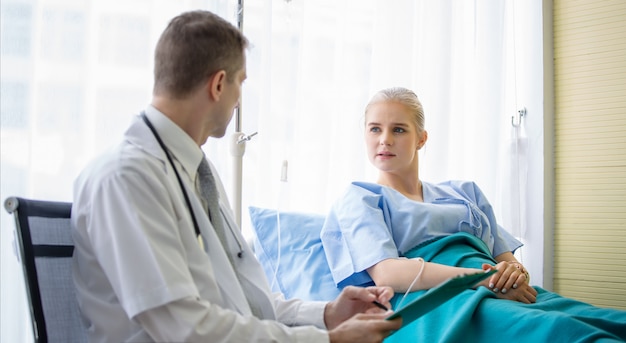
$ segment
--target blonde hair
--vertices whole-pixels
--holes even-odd
[[[418,132],[423,132],[425,129],[425,117],[423,107],[416,94],[411,90],[401,87],[391,87],[393,88],[388,88],[378,91],[370,100],[365,109],[366,114],[370,107],[375,104],[386,101],[395,101],[407,107],[412,116]]]

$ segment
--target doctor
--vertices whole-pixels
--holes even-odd
[[[374,299],[388,306],[393,290],[384,287],[346,288],[334,302],[287,301],[279,295],[271,293],[262,269],[234,223],[219,178],[214,177],[217,189],[207,196],[202,181],[217,173],[206,160],[200,147],[211,137],[222,138],[240,97],[241,86],[246,77],[245,59],[246,39],[234,26],[210,12],[196,11],[182,14],[172,20],[157,43],[155,56],[153,101],[133,122],[119,145],[88,165],[75,182],[72,213],[73,235],[75,241],[74,276],[78,300],[88,326],[90,342],[377,342],[398,328],[401,322],[384,320],[388,314],[373,305]]]

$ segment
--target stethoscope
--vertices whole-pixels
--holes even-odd
[[[141,112],[141,117],[156,139],[167,158],[174,171],[184,198],[194,226],[194,230],[197,237],[202,237],[197,220],[190,201],[188,194],[177,169],[169,152],[169,151],[154,127],[147,117],[145,112]],[[237,236],[233,231],[233,229],[222,210],[220,206],[220,212],[224,219],[224,221],[228,227],[231,234],[235,239],[239,247],[237,254],[238,259],[243,257],[243,245]]]

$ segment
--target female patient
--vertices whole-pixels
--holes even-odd
[[[420,181],[418,151],[426,143],[428,136],[424,128],[424,114],[421,103],[412,91],[402,88],[392,88],[379,91],[365,108],[365,140],[369,160],[380,172],[376,183],[352,182],[343,197],[333,205],[322,230],[322,241],[334,279],[338,286],[375,284],[393,287],[397,294],[394,307],[398,307],[452,276],[496,268],[497,273],[411,324],[388,339],[400,342],[418,339],[440,342],[514,340],[535,338],[540,341],[580,342],[601,339],[626,340],[626,312],[594,307],[530,285],[530,275],[512,254],[522,244],[497,224],[492,207],[475,183],[462,181],[452,181],[436,184]],[[403,294],[410,291],[405,300]]]

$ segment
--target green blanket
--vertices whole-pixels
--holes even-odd
[[[570,299],[537,287],[538,294],[536,303],[528,304],[496,298],[492,292],[483,286],[476,290],[470,289],[465,291],[387,338],[385,343],[396,342],[490,342],[561,342],[565,343],[582,342],[626,341],[626,311],[595,307],[591,305]],[[482,263],[495,264],[484,242],[470,234],[460,233],[427,242],[416,247],[407,254],[409,258],[421,257],[428,261],[462,267],[481,268]],[[408,293],[402,304],[408,303],[426,291]],[[397,294],[391,301],[395,309],[403,294]]]

